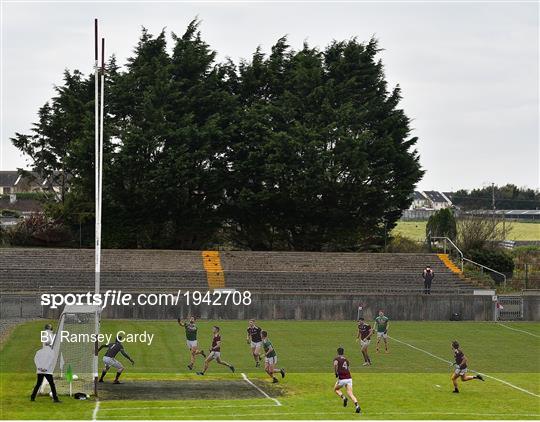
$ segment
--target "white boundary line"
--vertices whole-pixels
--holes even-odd
[[[256,385],[247,377],[245,373],[241,373],[242,376],[245,381],[251,385],[267,398],[275,402],[276,404],[276,406],[282,406],[281,402],[277,399],[270,396],[264,391]]]
[[[374,413],[366,413],[362,416],[396,415],[400,416],[415,415],[456,416],[476,416],[480,417],[493,416],[501,417],[500,413],[449,412],[376,412]],[[265,415],[277,416],[286,415],[319,415],[322,413],[314,411],[312,412],[286,412],[266,413]],[[528,413],[513,413],[509,414],[502,414],[506,417],[540,417],[540,414]],[[231,413],[224,416],[231,417],[239,417],[260,416],[260,413]],[[129,419],[147,419],[149,416],[136,416],[130,415]],[[343,415],[345,412],[324,412],[325,415]],[[206,420],[205,416],[197,417],[190,416],[191,420],[199,419]],[[117,419],[124,419],[124,416],[118,416]]]
[[[477,371],[471,370],[472,371],[480,374],[486,377],[497,381],[508,386],[525,393],[531,395],[535,397],[540,397],[540,395],[536,394],[525,389],[495,377]],[[393,340],[397,342],[405,345],[426,354],[446,363],[452,364],[452,362],[435,355],[425,350],[419,348],[413,345],[389,336]]]
[[[97,416],[99,411],[100,406],[100,402],[99,399],[96,399],[95,405],[94,408],[92,415],[92,420],[95,421],[97,420]]]
[[[540,335],[537,335],[524,330],[517,329],[506,325],[502,323],[498,322],[497,325],[501,326],[510,330],[511,330],[527,334],[534,337],[539,338],[540,338]]]

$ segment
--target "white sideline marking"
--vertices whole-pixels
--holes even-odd
[[[277,399],[270,396],[264,391],[252,382],[245,374],[246,373],[241,373],[242,376],[245,381],[251,385],[267,398],[275,402],[276,404],[276,406],[282,406],[281,402]]]
[[[475,371],[471,369],[471,371],[477,373],[511,387],[515,389],[535,397],[540,397],[540,395],[536,394],[525,389],[498,378],[481,372]],[[392,339],[397,342],[405,345],[421,352],[429,355],[439,360],[447,363],[452,364],[453,362],[442,358],[431,353],[425,350],[419,348],[410,344],[389,336]]]
[[[435,412],[369,412],[360,414],[363,416],[392,415],[421,415],[464,416],[476,416],[480,417],[493,416],[501,416],[501,413],[485,413],[463,412]],[[298,415],[320,415],[321,411],[315,412],[285,412],[265,413],[265,416]],[[540,414],[528,413],[512,413],[508,414],[504,413],[503,416],[508,417],[540,417]],[[231,413],[224,416],[239,417],[260,416],[260,413]],[[147,419],[149,416],[130,415],[128,419]],[[343,412],[324,412],[324,415],[342,415],[345,413]],[[199,417],[195,416],[190,416],[190,419],[194,420],[199,419],[206,420],[207,418],[203,416]],[[119,416],[115,418],[125,419],[125,416]]]
[[[137,410],[148,410],[157,409],[161,410],[178,409],[183,409],[181,410],[190,409],[208,409],[208,405],[202,404],[198,406],[162,406],[140,407],[123,407],[105,408],[101,409],[101,413],[106,412],[114,411]],[[265,404],[260,404],[244,405],[240,406],[237,404],[232,405],[212,405],[211,408],[225,408],[264,407],[275,407],[275,405]]]
[[[95,421],[97,420],[97,416],[100,406],[100,402],[97,398],[96,400],[92,416],[92,420]]]
[[[537,335],[524,330],[522,330],[511,327],[499,322],[497,325],[501,326],[510,330],[511,330],[527,334],[534,337],[539,338],[540,338],[540,335]]]

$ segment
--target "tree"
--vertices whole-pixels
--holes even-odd
[[[504,235],[509,233],[511,228],[507,227],[503,229],[503,220],[489,217],[478,217],[470,215],[461,215],[457,221],[457,237],[458,245],[465,254],[471,250],[479,250],[484,249],[495,243],[504,240]]]
[[[391,230],[410,201],[409,195],[422,174],[414,146],[417,138],[409,138],[409,120],[397,106],[400,99],[400,87],[388,92],[381,62],[374,60],[378,50],[375,39],[364,45],[355,40],[332,44],[323,52],[305,46],[300,52],[290,51],[284,37],[272,47],[272,53],[267,59],[257,49],[250,63],[244,63],[240,68],[241,101],[243,105],[240,131],[232,146],[231,162],[239,166],[233,175],[233,188],[228,190],[233,211],[231,216],[234,238],[241,245],[258,249],[272,249],[276,244],[281,248],[301,250],[356,250],[366,245],[384,242],[384,228]]]
[[[300,51],[292,51],[285,37],[278,40],[267,58],[258,48],[250,61],[215,63],[216,53],[202,40],[197,21],[192,21],[182,36],[173,35],[172,53],[168,52],[165,31],[154,37],[144,29],[133,54],[122,71],[113,56],[107,64],[105,101],[103,213],[103,243],[104,247],[199,249],[227,241],[240,248],[303,250],[355,250],[384,244],[384,230],[391,230],[410,201],[410,195],[422,175],[415,146],[417,139],[410,136],[410,121],[399,105],[401,94],[399,87],[388,89],[376,40],[335,42],[323,50],[304,45]],[[91,234],[94,192],[93,158],[93,77],[76,72],[65,74],[64,85],[57,88],[58,95],[42,108],[31,135],[16,134],[13,143],[32,158],[35,170],[46,174],[70,173],[62,203],[46,208],[52,217]]]
[[[495,205],[497,209],[540,209],[540,191],[527,188],[524,187],[520,188],[512,184],[508,184],[503,186],[487,187],[470,190],[459,190],[451,194],[451,199],[454,204],[466,210],[492,209],[493,203],[493,193],[495,198]]]
[[[453,212],[448,208],[437,211],[429,217],[426,227],[426,237],[428,240],[432,237],[447,237],[452,240],[455,240],[457,234],[456,221]]]

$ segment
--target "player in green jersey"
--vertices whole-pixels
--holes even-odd
[[[385,353],[389,353],[388,346],[388,339],[389,317],[385,316],[383,310],[380,310],[378,315],[375,319],[375,327],[377,334],[376,352],[379,353],[379,345],[381,338],[384,340],[385,349]]]
[[[178,317],[178,322],[181,327],[184,327],[186,336],[186,342],[188,347],[190,351],[190,364],[188,364],[188,368],[192,371],[195,360],[195,355],[201,354],[204,358],[206,356],[203,350],[198,348],[197,335],[197,327],[195,323],[195,317],[191,316],[188,322],[182,320]]]
[[[283,379],[285,376],[285,371],[283,368],[275,369],[277,362],[277,355],[275,350],[271,342],[268,338],[268,334],[266,330],[261,332],[263,350],[264,350],[263,354],[265,358],[265,371],[272,379],[273,384],[279,382],[274,375],[276,373],[280,373]]]

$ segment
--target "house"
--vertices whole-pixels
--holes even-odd
[[[412,195],[412,201],[409,210],[438,210],[452,207],[453,206],[452,202],[449,198],[448,194],[442,192],[436,191],[414,191]]]
[[[49,192],[53,191],[57,193],[60,191],[60,187],[58,183],[56,183],[52,177],[42,178],[38,173],[26,171],[22,172],[15,170],[9,171],[0,171],[0,195],[8,195],[20,193],[35,192]]]
[[[443,209],[447,208],[452,207],[452,203],[448,197],[444,194],[440,192],[436,191],[423,191],[428,200],[430,204],[430,208],[437,210]]]
[[[17,181],[18,177],[18,171],[0,171],[0,194],[4,194],[7,195],[11,194],[15,192],[15,185]]]
[[[410,208],[411,209],[422,209],[429,208],[430,204],[428,199],[424,194],[423,192],[419,191],[414,191],[412,196],[413,198]]]

